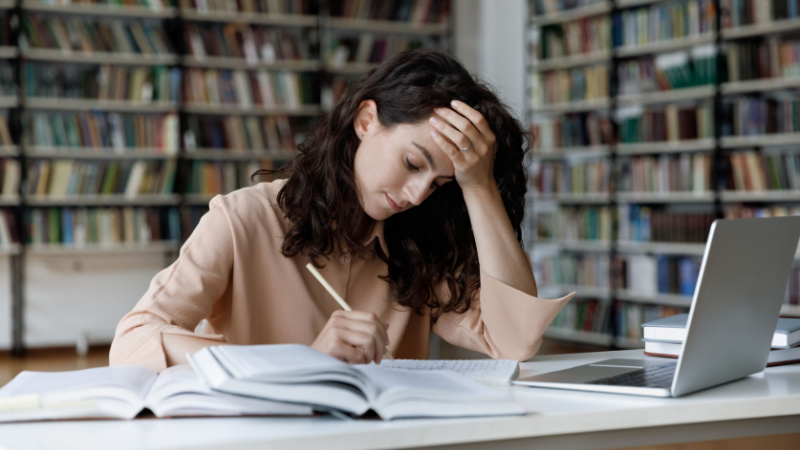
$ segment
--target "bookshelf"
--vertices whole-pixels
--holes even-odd
[[[709,226],[716,217],[748,217],[766,215],[800,214],[800,137],[798,101],[800,66],[796,59],[800,21],[796,2],[780,0],[753,2],[734,0],[636,0],[557,2],[533,0],[529,3],[528,120],[537,141],[530,167],[529,242],[533,264],[544,293],[557,296],[576,290],[575,306],[563,312],[548,332],[551,337],[623,348],[641,348],[640,323],[689,309]],[[800,270],[794,267],[782,315],[799,315]],[[577,280],[571,274],[587,270],[594,275]]]
[[[9,293],[0,293],[0,316],[10,320],[0,326],[0,346],[21,354],[27,346],[70,345],[109,341],[116,321],[131,308],[154,273],[173,261],[179,248],[205,212],[210,198],[250,184],[250,176],[256,169],[277,167],[294,157],[306,131],[353,80],[390,55],[408,47],[448,47],[450,1],[398,0],[385,2],[306,0],[269,0],[230,2],[218,0],[141,0],[124,3],[107,0],[0,0],[0,190],[0,270],[11,279]],[[341,63],[331,64],[328,51],[334,40],[345,45],[339,53],[360,48]],[[98,318],[82,317],[76,309],[96,311]],[[86,286],[92,284],[95,300],[86,301]],[[53,283],[64,283],[64,289],[52,290]]]

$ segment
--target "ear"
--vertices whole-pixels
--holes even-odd
[[[356,134],[361,139],[369,134],[370,131],[375,132],[379,124],[377,116],[377,104],[372,100],[365,100],[360,103],[353,125]]]

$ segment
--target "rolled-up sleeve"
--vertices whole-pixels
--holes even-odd
[[[484,353],[495,359],[510,359],[525,360],[535,355],[541,344],[543,333],[559,312],[574,295],[574,292],[557,299],[543,299],[523,292],[503,283],[481,270],[481,288],[474,298],[468,311],[460,314],[450,312],[441,315],[432,328],[435,333],[451,344]]]
[[[216,302],[225,295],[231,274],[234,248],[234,240],[225,208],[221,207],[222,197],[218,196],[211,201],[209,212],[204,215],[196,228],[181,248],[177,260],[154,277],[148,289],[131,312],[125,315],[117,326],[109,357],[109,365],[143,365],[160,372],[168,366],[164,344],[164,336],[168,334],[179,334],[210,345],[216,342],[224,343],[224,336],[212,334],[195,334],[194,330],[201,320],[210,315]]]

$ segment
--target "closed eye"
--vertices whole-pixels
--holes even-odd
[[[410,160],[406,159],[405,162],[408,169],[412,172],[419,172],[421,169],[412,163]]]

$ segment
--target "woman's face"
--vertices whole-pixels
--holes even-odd
[[[431,135],[433,129],[427,119],[417,124],[403,124],[388,128],[373,124],[364,134],[355,156],[354,168],[361,204],[367,214],[374,220],[382,220],[420,204],[438,188],[455,179],[453,163],[434,141]]]

